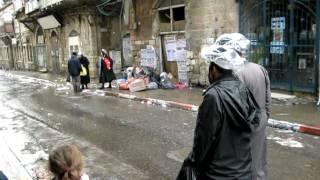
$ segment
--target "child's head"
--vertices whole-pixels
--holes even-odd
[[[64,145],[59,147],[49,154],[49,170],[54,174],[57,179],[62,180],[79,180],[81,176],[81,173],[83,165],[82,159],[82,155],[78,148],[74,145]]]

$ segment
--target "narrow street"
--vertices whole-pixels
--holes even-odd
[[[40,159],[54,147],[60,144],[72,142],[78,144],[85,156],[86,166],[85,170],[92,179],[174,179],[181,165],[183,159],[189,151],[192,145],[193,131],[195,123],[196,113],[166,107],[156,106],[118,98],[100,96],[101,92],[95,89],[90,89],[93,93],[82,93],[75,96],[67,83],[58,81],[47,81],[0,71],[0,133],[1,141],[8,145],[32,177],[35,167],[46,167],[46,162]],[[320,137],[312,136],[270,128],[268,128],[268,155],[270,180],[280,179],[284,180],[301,179],[315,180],[319,178],[320,160]],[[286,120],[296,118],[303,119],[294,113],[290,116],[290,106],[284,108],[276,108],[273,117],[285,116]],[[315,110],[314,115],[319,114],[319,110]],[[318,118],[312,114],[309,118]],[[0,165],[0,169],[6,168]],[[291,106],[293,110],[296,106]]]

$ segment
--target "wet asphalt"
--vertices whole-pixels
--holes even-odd
[[[65,138],[56,138],[58,133],[69,136],[74,142],[82,143],[82,149],[88,160],[86,169],[93,179],[110,179],[111,176],[115,179],[174,179],[181,165],[181,162],[191,148],[196,113],[163,107],[144,104],[134,101],[112,97],[106,97],[97,95],[73,94],[68,84],[56,85],[19,76],[9,76],[2,72],[0,76],[0,94],[1,100],[0,105],[9,109],[14,113],[20,113],[28,117],[23,120],[26,127],[31,126],[25,121],[33,121],[32,128],[19,130],[33,134],[34,139],[45,147],[46,151],[64,141]],[[304,179],[317,180],[320,175],[320,141],[319,137],[268,128],[268,151],[269,175],[270,179]],[[275,105],[273,116],[280,117],[284,120],[310,118],[317,119],[319,111],[308,104],[296,106],[285,106],[280,103]],[[110,167],[112,163],[117,164],[113,171],[109,171],[109,175],[94,169]],[[122,168],[132,170],[133,174],[119,175]],[[299,111],[309,111],[310,117],[301,117]],[[47,129],[53,130],[57,133],[49,133]],[[113,158],[101,158],[105,156]],[[12,121],[16,120],[13,115]]]

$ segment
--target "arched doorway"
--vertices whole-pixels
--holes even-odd
[[[248,37],[251,41],[250,60],[264,65],[268,70],[271,82],[271,86],[274,88],[284,89],[294,91],[315,92],[318,83],[317,76],[319,57],[317,52],[316,43],[319,39],[317,34],[316,15],[316,8],[319,3],[315,0],[265,0],[261,1],[251,0],[240,0],[240,31]]]
[[[79,53],[80,50],[79,45],[80,45],[79,38],[79,33],[77,31],[73,30],[74,31],[71,31],[68,38],[69,50],[69,54],[73,53],[71,52],[75,52]]]
[[[51,58],[52,62],[53,72],[58,73],[60,72],[59,54],[59,40],[57,35],[55,31],[54,30],[51,34]]]
[[[36,32],[36,45],[35,49],[36,53],[36,59],[39,72],[40,71],[47,71],[47,47],[45,43],[45,40],[43,30],[41,27],[39,27]]]

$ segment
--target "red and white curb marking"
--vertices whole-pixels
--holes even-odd
[[[195,105],[171,101],[167,101],[163,100],[150,98],[140,97],[137,96],[124,93],[119,93],[115,92],[105,91],[105,95],[108,96],[119,97],[124,99],[128,99],[143,102],[149,104],[160,105],[158,106],[166,107],[170,107],[189,111],[196,112],[197,112],[199,107]],[[314,126],[295,123],[291,123],[286,121],[282,121],[274,119],[269,119],[268,122],[268,126],[270,127],[287,130],[291,130],[294,132],[298,132],[313,135],[320,136],[320,126]]]

